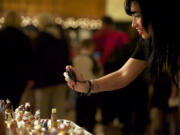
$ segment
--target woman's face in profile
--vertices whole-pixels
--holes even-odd
[[[149,23],[148,30],[148,31],[145,30],[142,25],[142,17],[140,8],[138,2],[134,1],[132,1],[131,4],[131,12],[133,12],[132,17],[132,27],[136,29],[143,39],[147,39],[151,36],[152,32],[152,28],[150,24]]]

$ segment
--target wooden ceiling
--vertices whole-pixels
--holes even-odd
[[[41,13],[47,12],[52,14],[56,16],[67,17],[73,17],[77,18],[82,17],[94,18],[98,18],[102,17],[105,13],[105,0],[0,0],[0,14],[2,15],[8,11],[11,10],[15,10],[22,14],[22,15],[26,15],[33,16],[38,14]]]

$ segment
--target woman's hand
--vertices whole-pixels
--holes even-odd
[[[74,81],[69,78],[71,77],[69,77],[67,72],[64,73],[65,79],[67,81],[67,85],[72,89],[78,92],[85,93],[87,93],[89,88],[89,86],[88,82],[83,82],[85,81],[83,77],[74,67],[70,66],[66,66],[66,71],[71,70],[75,73],[76,79],[78,81]]]

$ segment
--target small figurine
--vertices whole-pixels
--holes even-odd
[[[50,128],[50,135],[56,135],[56,128]]]
[[[11,104],[10,100],[7,99],[6,101],[5,110],[5,120],[8,121],[9,121],[14,118],[14,115],[12,103]]]
[[[40,110],[37,110],[35,113],[34,117],[37,123],[35,124],[38,125],[40,126],[41,122],[40,115]]]
[[[42,127],[44,123],[44,121],[43,119],[40,123],[41,128]]]
[[[48,129],[48,119],[44,122],[43,126],[47,131]]]
[[[31,112],[31,107],[30,103],[26,102],[25,105],[25,111],[30,112]]]
[[[71,126],[71,122],[67,121],[65,122],[64,123],[66,131],[68,131],[69,130]]]
[[[0,112],[3,112],[5,109],[5,104],[4,100],[0,100]]]
[[[66,134],[63,130],[61,131],[60,131],[58,135],[66,135]]]
[[[84,131],[83,128],[79,127],[75,129],[75,133],[79,135],[84,135]]]
[[[56,108],[52,108],[51,117],[51,128],[57,128],[57,119],[56,112]]]
[[[36,134],[39,135],[41,131],[41,126],[40,125],[36,125],[34,128]]]
[[[34,117],[32,113],[31,112],[31,107],[30,103],[26,102],[28,103],[25,103],[25,111],[23,117],[23,119],[26,124],[30,124],[32,127],[34,124]]]
[[[24,105],[20,105],[15,111],[15,120],[16,118],[17,122],[20,122],[22,120],[24,113],[25,110]]]
[[[40,110],[37,110],[35,113],[34,117],[36,121],[37,120],[40,119]]]
[[[19,105],[21,106],[17,106],[19,107],[15,109],[16,114],[17,113],[21,111],[24,112],[25,110],[25,109],[24,105]]]
[[[34,117],[31,112],[25,111],[23,117],[23,119],[24,123],[28,130],[34,127]]]
[[[13,135],[18,135],[18,128],[16,120],[12,119],[10,122],[10,129]]]

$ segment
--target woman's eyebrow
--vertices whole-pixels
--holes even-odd
[[[138,12],[134,11],[131,11],[131,13],[132,15]]]
[[[132,16],[133,14],[142,13],[140,11],[131,11]]]

